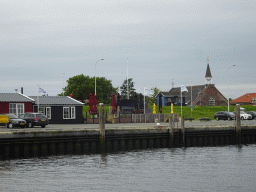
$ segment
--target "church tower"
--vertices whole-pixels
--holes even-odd
[[[207,85],[212,84],[212,77],[209,65],[209,56],[207,59],[207,66],[205,78],[205,84]]]

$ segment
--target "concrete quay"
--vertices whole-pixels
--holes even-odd
[[[79,154],[111,152],[152,148],[206,146],[230,145],[239,144],[247,144],[256,143],[256,121],[241,121],[241,132],[236,131],[235,121],[216,121],[204,122],[196,121],[190,122],[186,121],[182,130],[180,122],[171,129],[169,123],[161,123],[158,125],[155,123],[138,123],[116,124],[105,124],[104,138],[102,138],[99,124],[51,124],[44,128],[39,127],[29,128],[18,128],[8,129],[4,127],[0,127],[0,159],[17,158],[35,156],[42,156],[64,154]]]

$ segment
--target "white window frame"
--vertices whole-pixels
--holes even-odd
[[[45,114],[46,112],[45,116],[46,115],[48,119],[51,119],[51,107],[46,107]],[[49,116],[47,112],[47,111],[49,110]]]
[[[71,119],[75,119],[76,115],[75,111],[75,107],[71,107]]]
[[[63,107],[63,119],[76,119],[75,107]],[[68,112],[66,115],[65,112]]]
[[[18,116],[19,116],[19,115],[24,113],[24,103],[9,103],[9,112],[10,114],[14,114]],[[19,109],[21,109],[20,113],[19,110]],[[14,110],[15,110],[15,112],[11,111]],[[18,107],[21,106],[21,108]],[[11,106],[12,104],[12,108]],[[15,108],[14,106],[15,104]]]

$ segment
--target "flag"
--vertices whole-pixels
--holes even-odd
[[[183,85],[181,85],[181,92],[187,91],[188,92],[187,88]]]
[[[149,95],[153,95],[154,91],[153,93],[153,90],[146,88],[145,89],[145,94]]]
[[[43,89],[39,87],[39,93],[42,92],[42,93],[46,93]]]

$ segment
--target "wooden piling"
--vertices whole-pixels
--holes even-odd
[[[182,133],[183,137],[183,147],[185,147],[185,131],[184,120],[184,116],[181,116],[181,127],[183,134]]]
[[[241,143],[241,127],[240,112],[240,104],[236,104],[236,142],[239,146]]]
[[[173,116],[169,117],[169,147],[173,147],[173,138],[174,140],[173,135],[173,117],[171,117]]]
[[[101,144],[105,145],[105,123],[104,112],[104,108],[103,103],[100,103],[99,106],[99,121],[100,137],[100,142]]]

